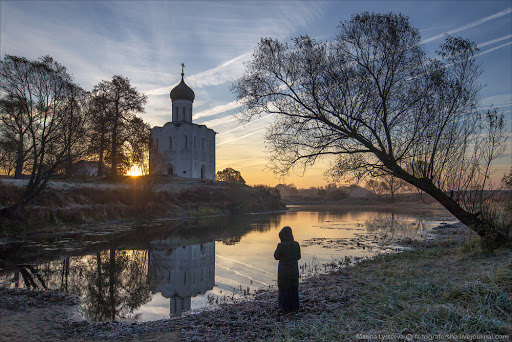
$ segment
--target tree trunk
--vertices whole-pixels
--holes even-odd
[[[98,166],[97,176],[99,177],[103,177],[103,162],[104,158],[105,142],[104,133],[101,134],[100,143],[100,153],[99,157]]]
[[[486,239],[490,239],[494,241],[506,241],[509,239],[502,233],[496,231],[494,225],[490,222],[480,219],[477,214],[473,214],[462,208],[458,202],[457,202],[444,192],[438,188],[428,179],[421,179],[412,177],[410,184],[411,183],[431,196],[436,200],[454,216],[464,224],[474,231],[480,236]]]
[[[24,151],[23,134],[20,134],[18,142],[16,160],[16,164],[15,168],[14,179],[18,179],[22,177],[23,168],[24,162]]]
[[[65,175],[67,179],[68,178],[73,175],[72,174],[73,163],[71,153],[71,144],[69,144],[69,146],[66,151],[65,171]]]
[[[114,125],[112,132],[111,156],[112,165],[111,166],[111,174],[114,179],[117,178],[117,147],[118,149],[117,142],[117,121]]]

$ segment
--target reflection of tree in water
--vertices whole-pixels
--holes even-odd
[[[268,214],[264,215],[243,215],[219,217],[214,218],[209,221],[197,221],[200,223],[207,223],[207,230],[206,230],[200,224],[195,231],[206,231],[209,233],[207,237],[216,239],[226,245],[234,245],[240,242],[243,237],[252,231],[265,232],[279,227],[282,219],[280,214]],[[203,240],[207,240],[206,235]]]
[[[410,220],[400,217],[396,218],[393,212],[390,217],[371,219],[365,221],[365,227],[369,233],[378,233],[390,239],[407,238],[416,238],[426,229],[425,224],[423,219],[417,218],[414,220]]]
[[[241,240],[241,236],[231,236],[233,237],[229,237],[222,240],[222,243],[225,245],[235,245],[235,244],[240,242]]]
[[[14,280],[17,288],[19,285],[20,275],[24,282],[25,288],[37,290],[38,289],[47,289],[47,285],[42,276],[40,271],[36,265],[24,264],[18,264],[16,267],[17,269],[14,276]]]
[[[73,293],[80,296],[82,305],[81,309],[88,320],[100,321],[121,318],[136,319],[132,312],[149,301],[151,297],[148,281],[148,250],[122,250],[111,249],[91,255],[64,258],[37,265],[29,263],[17,264],[15,270],[10,276],[13,286],[35,290],[50,289]]]
[[[84,275],[85,279],[90,279],[86,287],[86,291],[82,297],[82,308],[87,319],[96,321],[111,320],[118,318],[126,318],[135,319],[138,315],[133,315],[133,311],[151,299],[147,277],[148,252],[144,250],[121,251],[112,249],[95,254],[96,258],[89,258],[87,271]]]

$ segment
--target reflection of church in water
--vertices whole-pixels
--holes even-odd
[[[164,298],[170,298],[170,314],[179,316],[184,311],[190,310],[191,306],[191,298],[212,289],[215,283],[215,241],[199,244],[176,247],[176,244],[169,241],[151,241],[149,269],[149,279],[150,289],[153,293],[160,292]]]

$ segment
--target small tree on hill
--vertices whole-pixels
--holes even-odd
[[[217,172],[216,176],[216,180],[221,181],[223,181],[233,183],[246,184],[246,183],[242,176],[240,172],[235,170],[232,168],[225,168],[224,170],[220,171]]]

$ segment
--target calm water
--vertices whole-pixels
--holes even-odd
[[[378,253],[384,253],[399,249],[395,246],[397,239],[421,237],[428,230],[442,222],[431,218],[427,215],[412,215],[388,212],[359,211],[355,212],[326,212],[301,210],[297,206],[290,211],[277,214],[265,214],[207,218],[182,222],[164,222],[128,227],[116,227],[115,231],[87,234],[79,232],[64,235],[44,241],[26,241],[2,247],[0,258],[1,263],[0,282],[6,287],[53,289],[78,294],[81,299],[80,314],[86,319],[95,321],[112,320],[136,320],[143,321],[161,319],[215,307],[217,303],[233,301],[252,294],[258,289],[276,286],[277,264],[273,257],[280,229],[287,225],[292,227],[295,240],[301,244],[302,254],[300,262],[302,275],[328,270],[326,264],[346,258],[370,257]]]

